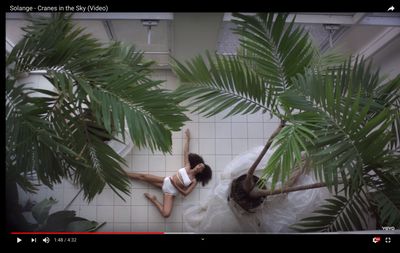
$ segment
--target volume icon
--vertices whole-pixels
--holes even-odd
[[[50,242],[50,238],[48,237],[47,237],[43,239],[43,242],[48,243]]]

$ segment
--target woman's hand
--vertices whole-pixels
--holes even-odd
[[[177,188],[177,187],[173,179],[173,177],[169,177],[172,185]]]
[[[172,177],[169,177],[172,185],[185,197],[187,194],[187,192],[178,186],[177,186]]]

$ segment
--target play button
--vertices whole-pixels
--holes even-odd
[[[17,237],[17,243],[21,242],[22,240],[21,239]]]

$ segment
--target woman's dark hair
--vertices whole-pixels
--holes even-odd
[[[212,177],[212,171],[209,165],[205,164],[203,158],[197,154],[191,153],[188,156],[189,161],[190,165],[190,169],[192,169],[197,165],[201,163],[202,163],[206,166],[205,167],[201,173],[196,174],[196,177],[195,175],[196,180],[202,183],[202,186],[205,186],[209,181]]]

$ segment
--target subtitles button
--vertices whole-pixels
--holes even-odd
[[[380,242],[381,240],[382,239],[378,236],[376,236],[372,238],[372,242],[376,244]]]

